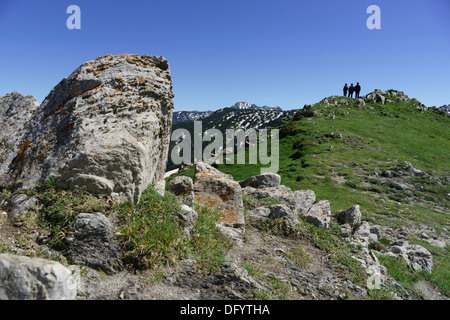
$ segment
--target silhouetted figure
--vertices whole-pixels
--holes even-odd
[[[349,89],[347,83],[346,83],[343,89],[344,96],[347,97],[347,94]]]
[[[353,84],[353,82],[349,88],[349,97],[353,98],[353,95],[355,88]]]
[[[359,84],[359,81],[355,87],[355,98],[359,98],[359,93],[360,95],[361,88]]]

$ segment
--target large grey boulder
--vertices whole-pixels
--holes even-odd
[[[196,201],[210,207],[215,207],[222,211],[222,215],[220,222],[222,225],[234,227],[244,227],[245,225],[244,210],[242,196],[242,190],[238,182],[234,181],[231,175],[225,174],[207,164],[202,162],[197,164],[196,167],[194,179],[194,192]]]
[[[24,129],[40,106],[39,104],[33,96],[25,96],[16,92],[12,92],[0,97],[0,186],[8,173],[10,164],[17,155],[19,150],[18,148],[24,140]]]
[[[76,298],[78,285],[77,280],[69,269],[57,262],[36,258],[32,258],[7,254],[0,254],[0,300],[72,300]]]
[[[89,213],[81,213],[76,218],[74,226],[66,240],[68,246],[69,258],[72,263],[78,265],[86,265],[95,269],[100,270],[108,274],[114,274],[121,270],[123,266],[121,261],[122,255],[121,248],[115,235],[115,230],[114,225],[109,218],[100,213],[91,214]]]
[[[20,141],[8,141],[8,147],[4,148],[0,145],[0,154],[4,154],[0,166],[0,186],[29,189],[51,177],[57,187],[84,188],[91,193],[103,193],[137,202],[144,189],[164,178],[170,139],[173,104],[172,84],[168,62],[162,57],[147,55],[143,56],[124,54],[103,56],[82,65],[55,87],[40,106],[23,109],[18,125],[14,124],[14,130],[21,133]],[[0,123],[6,121],[2,112],[0,116]],[[13,102],[12,108],[16,108]]]

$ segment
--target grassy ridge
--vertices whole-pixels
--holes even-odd
[[[421,225],[434,228],[437,234],[447,233],[450,228],[449,212],[450,200],[450,118],[431,109],[426,109],[415,99],[400,99],[388,93],[388,99],[386,105],[370,102],[360,107],[355,100],[343,97],[330,97],[298,113],[280,126],[281,137],[279,154],[281,183],[295,190],[314,190],[319,200],[325,199],[330,200],[333,214],[359,203],[363,214],[363,219],[396,229],[404,225]],[[450,261],[450,254],[447,249],[441,249],[428,245],[427,248],[434,254],[435,266],[433,274],[427,278],[449,295]],[[233,176],[238,181],[260,173],[261,164],[255,165],[232,165],[220,164],[217,169]],[[413,166],[427,173],[427,177],[415,177],[407,173],[405,166],[406,161],[410,162]],[[399,177],[384,177],[383,172],[400,172]],[[386,266],[394,273],[395,263],[386,258]],[[420,279],[411,270],[412,274],[404,285],[410,286],[409,279]],[[408,189],[399,190],[398,183],[408,184]],[[421,241],[410,237],[409,241],[420,244]],[[193,176],[193,169],[182,174]]]

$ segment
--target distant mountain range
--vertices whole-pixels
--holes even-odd
[[[438,108],[443,112],[445,112],[449,114],[450,112],[450,104],[446,105],[444,105]]]
[[[300,110],[289,110],[285,111],[278,107],[260,107],[254,104],[243,102],[239,102],[230,107],[221,109],[213,112],[211,111],[198,112],[200,111],[178,111],[174,112],[172,130],[183,129],[188,130],[192,138],[194,131],[194,120],[201,120],[202,133],[209,129],[219,129],[224,135],[227,129],[241,129],[245,130],[252,129],[258,130],[263,129],[268,129],[277,127],[286,119],[296,114]],[[169,157],[167,171],[177,168]],[[176,143],[172,141],[170,145],[170,151]]]
[[[173,118],[172,123],[173,125],[185,122],[200,120],[212,114],[214,112],[212,111],[174,111],[173,114]]]
[[[228,108],[221,109],[217,111],[174,111],[173,116],[172,124],[174,125],[190,121],[201,120],[211,115],[216,112],[222,111],[226,109],[243,110],[251,111],[244,114],[248,115],[256,113],[253,111],[265,111],[260,116],[267,116],[268,114],[268,119],[263,120],[266,122],[275,120],[287,113],[291,114],[293,112],[284,111],[279,107],[271,107],[265,106],[261,107],[247,102],[237,102],[232,106]],[[271,114],[269,113],[275,111],[275,113]]]

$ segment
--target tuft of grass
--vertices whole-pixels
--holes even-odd
[[[385,255],[378,254],[377,257],[379,261],[382,265],[386,267],[388,274],[398,282],[403,287],[409,291],[412,291],[414,288],[414,284],[418,282],[422,278],[418,273],[413,271],[403,259],[398,257],[393,257]]]
[[[296,247],[291,249],[290,251],[286,253],[286,257],[302,268],[307,268],[312,265],[314,261],[313,257],[304,246],[300,245]]]
[[[194,209],[198,214],[198,219],[194,227],[189,245],[190,254],[197,260],[197,264],[202,268],[212,271],[221,265],[221,264],[227,260],[225,258],[228,251],[233,245],[232,241],[227,238],[217,229],[216,225],[222,215],[221,211],[198,203],[194,203]]]
[[[41,186],[30,194],[38,198],[43,205],[43,209],[39,213],[37,219],[38,226],[45,231],[49,240],[49,246],[58,249],[64,249],[64,240],[74,223],[76,216],[80,213],[88,213],[101,212],[108,215],[109,206],[104,200],[80,189],[74,190],[57,190],[50,184]]]
[[[186,252],[186,242],[177,216],[180,209],[180,204],[177,198],[173,195],[169,194],[165,197],[161,196],[151,186],[143,192],[139,203],[134,205],[129,202],[125,202],[121,204],[116,208],[120,224],[121,243],[124,249],[124,258],[125,262],[133,264],[136,268],[152,268],[156,266],[174,263],[185,256]]]

